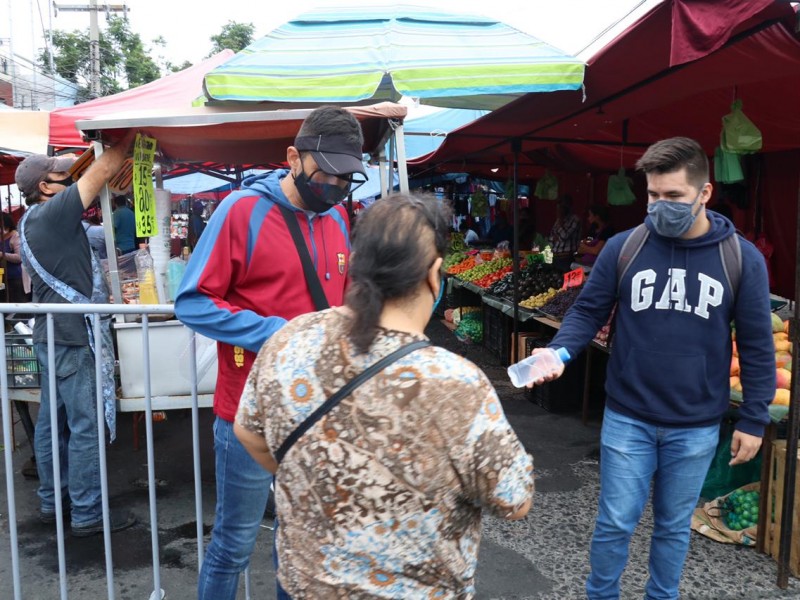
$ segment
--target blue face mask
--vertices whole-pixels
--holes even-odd
[[[693,225],[697,216],[694,211],[700,200],[702,189],[694,202],[690,204],[674,201],[660,199],[648,204],[647,212],[657,233],[662,236],[670,238],[678,238],[685,234]]]
[[[440,278],[440,286],[438,294],[435,299],[432,309],[432,314],[434,314],[443,296],[444,288],[444,280]]]

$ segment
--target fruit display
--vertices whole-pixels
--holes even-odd
[[[542,312],[557,319],[562,319],[566,313],[575,301],[582,290],[584,286],[577,286],[564,290],[557,294],[540,308]]]
[[[499,258],[475,265],[472,269],[459,273],[459,279],[470,282],[474,282],[486,276],[496,272],[506,267],[510,267],[512,263],[511,258]]]
[[[754,490],[748,491],[737,489],[727,496],[721,505],[725,523],[730,530],[739,531],[757,525],[759,513],[759,492]]]
[[[537,295],[547,292],[550,288],[559,289],[563,283],[563,273],[550,265],[538,264],[532,264],[521,270],[519,277],[519,298],[525,300]],[[513,280],[512,275],[508,274],[488,289],[488,293],[499,298],[513,302],[514,298],[513,291]]]
[[[457,264],[456,264],[446,269],[446,273],[453,275],[458,275],[470,270],[476,266],[476,260],[475,256],[469,256]]]
[[[450,241],[450,246],[449,248],[451,253],[460,252],[466,250],[467,246],[464,240],[464,234],[459,232],[455,232],[451,234]]]
[[[775,350],[776,368],[776,392],[771,404],[781,406],[788,406],[790,402],[792,348],[792,344],[788,339],[789,321],[780,319],[774,312],[772,318],[773,340]],[[741,400],[742,384],[740,377],[740,365],[736,337],[734,328],[732,335],[733,339],[732,346],[732,354],[730,368],[730,387],[733,400]]]
[[[607,347],[609,344],[609,339],[611,335],[611,329],[616,309],[616,305],[611,313],[607,322],[596,334],[593,341],[596,343]]]
[[[508,265],[493,273],[491,273],[473,282],[477,286],[486,289],[505,277],[512,270],[512,266]]]
[[[561,291],[554,288],[549,288],[548,290],[539,294],[530,297],[520,302],[520,306],[530,309],[538,309],[544,305],[557,295]]]
[[[461,251],[463,252],[452,252],[448,253],[443,262],[443,267],[446,272],[450,268],[462,262],[468,258],[468,253]]]

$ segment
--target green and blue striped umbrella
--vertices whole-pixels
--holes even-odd
[[[366,101],[397,100],[401,95],[419,98],[422,103],[446,107],[492,110],[525,93],[577,89],[582,85],[585,68],[582,62],[539,40],[495,19],[410,6],[361,7],[313,10],[279,27],[206,74],[204,81],[206,97],[211,101],[299,103],[310,105],[325,103],[353,104]]]

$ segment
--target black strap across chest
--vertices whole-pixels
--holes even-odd
[[[384,369],[404,356],[418,349],[430,346],[430,341],[422,340],[407,344],[386,356],[367,368],[348,382],[321,405],[307,418],[287,437],[274,455],[279,465],[288,451],[305,433],[358,387]]]
[[[305,240],[300,229],[296,216],[290,209],[284,206],[275,204],[279,207],[295,245],[300,259],[309,291],[317,311],[324,310],[330,307],[318,275],[314,266]]]

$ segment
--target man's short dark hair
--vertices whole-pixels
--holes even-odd
[[[127,200],[126,196],[120,195],[118,195],[113,197],[114,206],[118,208],[125,206],[127,206]]]
[[[363,134],[358,120],[349,112],[338,106],[326,105],[313,110],[302,123],[298,137],[333,136],[343,137],[349,143],[363,148]]]
[[[659,174],[672,173],[685,168],[688,182],[693,186],[699,189],[709,181],[709,165],[707,156],[698,142],[690,138],[684,137],[674,137],[657,142],[649,147],[636,164],[636,168],[646,174]]]

